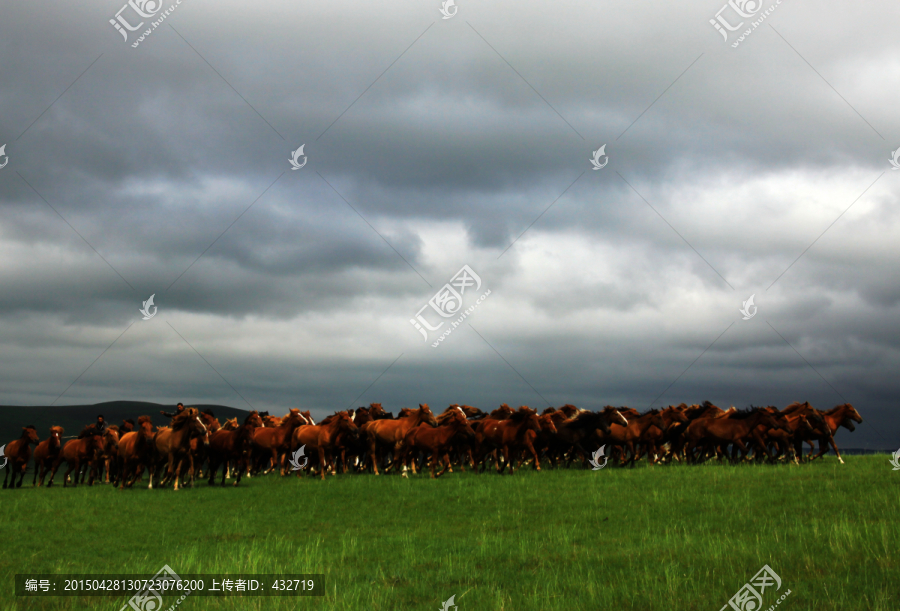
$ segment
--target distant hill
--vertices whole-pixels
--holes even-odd
[[[142,415],[150,416],[156,426],[169,424],[170,419],[159,414],[161,409],[172,413],[176,406],[136,401],[114,401],[90,405],[56,406],[0,406],[0,446],[20,437],[22,427],[34,424],[42,441],[49,436],[49,427],[56,425],[64,427],[66,436],[78,434],[84,426],[95,422],[97,415],[102,414],[108,425],[115,424],[119,426],[126,417],[135,420]],[[209,407],[222,424],[227,419],[238,417],[242,422],[248,411],[225,406],[217,405],[189,405],[202,410]]]

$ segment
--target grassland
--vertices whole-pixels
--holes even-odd
[[[809,465],[665,467],[521,472],[513,476],[449,473],[441,479],[341,475],[325,481],[270,476],[243,481],[239,489],[206,486],[181,491],[136,489],[120,492],[105,486],[0,491],[2,557],[0,561],[0,609],[120,609],[126,598],[14,598],[14,573],[152,573],[167,563],[178,573],[325,573],[328,593],[324,598],[188,597],[178,610],[436,610],[453,594],[459,610],[717,610],[766,563],[778,573],[791,593],[776,609],[895,611],[900,607],[900,472],[891,470],[887,455],[849,456],[842,466],[833,457]],[[763,610],[774,604],[776,596],[765,596]]]

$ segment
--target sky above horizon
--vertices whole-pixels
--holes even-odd
[[[0,405],[68,405],[120,400],[219,404],[277,412],[298,406],[319,416],[375,401],[394,411],[423,402],[439,410],[454,402],[492,409],[500,404],[656,407],[709,400],[720,406],[776,405],[807,400],[820,410],[851,402],[865,418],[854,434],[840,432],[838,444],[861,448],[895,448],[900,434],[896,397],[900,396],[900,174],[890,160],[900,150],[898,5],[738,1],[659,6],[649,3],[456,2],[457,12],[444,20],[440,0],[393,3],[390,11],[370,3],[267,2],[264,6],[203,0],[125,5],[117,0],[84,6],[16,3],[0,6],[0,165],[0,274]],[[138,311],[153,294],[152,318]]]

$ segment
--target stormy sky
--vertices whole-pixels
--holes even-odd
[[[459,1],[441,11],[442,0],[374,2],[171,2],[104,0],[72,8],[72,3],[3,3],[0,12],[0,168],[0,405],[66,405],[118,400],[223,404],[281,412],[295,406],[321,415],[378,400],[391,410],[426,402],[439,411],[454,402],[490,409],[501,404],[647,407],[709,400],[721,406],[783,405],[804,399],[823,410],[849,401],[866,419],[856,432],[837,435],[842,447],[895,448],[900,442],[897,399],[900,394],[900,174],[890,163],[899,146],[900,6],[893,3],[771,2],[704,0],[696,3]],[[465,264],[478,276],[476,285],[450,283]],[[156,314],[145,321],[139,308],[153,294]],[[416,329],[416,314],[436,331]]]

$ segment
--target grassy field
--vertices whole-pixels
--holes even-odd
[[[892,471],[886,455],[849,456],[844,466],[831,457],[810,465],[609,468],[597,472],[573,470],[516,473],[515,477],[450,473],[438,480],[392,476],[338,476],[325,481],[270,476],[243,481],[240,489],[200,486],[182,491],[137,489],[120,492],[105,486],[69,488],[0,490],[3,552],[0,562],[0,609],[120,609],[127,598],[14,598],[12,577],[17,573],[153,573],[164,564],[184,573],[325,573],[328,594],[323,598],[187,597],[178,610],[437,610],[453,594],[459,610],[718,610],[766,563],[783,579],[779,594],[763,596],[765,610],[788,588],[791,593],[776,609],[895,611],[900,607],[900,472]]]

